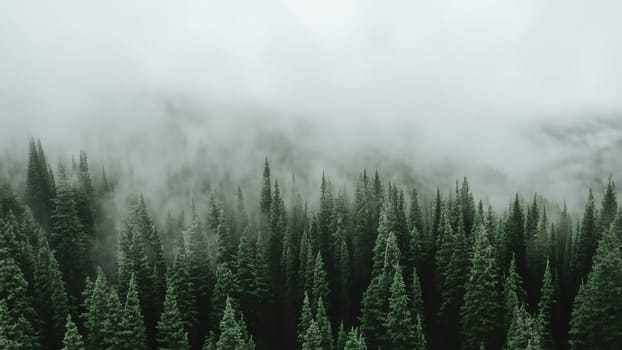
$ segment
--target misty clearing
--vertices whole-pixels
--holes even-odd
[[[423,1],[230,1],[221,3],[197,0],[109,2],[1,0],[0,13],[0,350],[563,350],[622,349],[622,212],[616,187],[622,173],[622,21],[622,3],[524,0]]]

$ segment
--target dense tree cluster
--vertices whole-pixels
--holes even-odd
[[[613,349],[622,344],[622,211],[618,210],[614,181],[610,177],[600,206],[589,189],[583,217],[574,223],[565,205],[560,209],[536,195],[529,201],[516,194],[506,212],[498,212],[473,197],[466,177],[444,196],[439,188],[432,200],[420,200],[421,189],[402,189],[392,182],[384,185],[378,172],[371,177],[363,169],[350,196],[344,186],[336,190],[328,177],[322,173],[317,207],[309,206],[300,193],[285,195],[266,158],[260,188],[249,188],[259,194],[259,202],[249,206],[240,186],[229,199],[227,189],[214,187],[208,198],[193,198],[208,210],[201,212],[193,202],[191,208],[180,208],[179,216],[157,217],[142,194],[135,195],[120,217],[111,209],[117,181],[103,174],[92,181],[87,155],[81,151],[78,163],[60,164],[54,172],[39,140],[30,143],[24,189],[0,185],[0,349],[169,349],[238,350],[269,349],[342,350],[385,349]]]

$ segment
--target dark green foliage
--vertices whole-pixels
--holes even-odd
[[[72,322],[70,314],[68,315],[66,320],[66,324],[65,326],[66,330],[63,341],[63,345],[62,350],[84,350],[85,348],[84,343],[81,336],[78,332],[76,325]]]
[[[177,299],[177,306],[182,316],[185,329],[189,332],[193,327],[197,320],[196,300],[193,293],[194,287],[190,273],[187,253],[185,248],[182,248],[175,257],[172,268],[170,270],[169,282],[175,290],[175,292]]]
[[[298,342],[301,346],[304,342],[305,336],[308,329],[310,325],[313,320],[312,312],[308,294],[305,292],[301,311],[297,330]]]
[[[585,282],[581,287],[575,300],[572,315],[570,334],[572,349],[585,349],[612,348],[613,344],[622,344],[622,213],[619,213],[610,229],[606,231],[599,243],[597,251],[594,257],[594,265]]]
[[[515,195],[508,210],[498,215],[483,201],[475,202],[466,178],[444,199],[438,187],[435,199],[424,186],[406,198],[396,183],[381,181],[377,171],[372,180],[363,169],[351,194],[347,183],[334,188],[327,176],[322,175],[318,200],[310,208],[301,194],[312,174],[296,172],[291,182],[275,182],[266,158],[261,192],[255,196],[256,206],[246,207],[237,176],[221,181],[201,173],[199,188],[177,187],[184,175],[170,169],[168,186],[172,193],[150,204],[151,218],[142,195],[131,203],[128,213],[115,210],[134,183],[124,170],[111,166],[119,176],[91,176],[86,153],[82,152],[67,175],[60,165],[56,182],[40,144],[32,140],[25,180],[0,181],[0,349],[59,349],[67,332],[67,349],[109,350],[114,349],[232,349],[239,350],[293,348],[315,349],[334,350],[387,349],[427,349],[469,349],[513,349],[564,349],[570,343],[574,349],[613,349],[622,343],[621,322],[622,219],[616,219],[617,199],[612,177],[606,185],[601,208],[597,211],[591,193],[580,221],[572,221],[573,212],[536,194],[528,204]],[[192,202],[192,221],[186,227],[183,205]],[[25,193],[26,208],[10,186]],[[9,163],[9,175],[27,167]],[[405,173],[406,183],[421,185],[425,179],[412,179]],[[67,322],[67,316],[80,313],[79,323]],[[78,329],[83,334],[86,346],[80,345]]]
[[[526,293],[523,288],[522,279],[517,272],[516,263],[514,257],[512,257],[509,270],[504,283],[505,308],[504,318],[505,332],[507,333],[511,325],[515,312],[516,308],[524,303],[526,299]]]
[[[33,349],[39,348],[39,344],[32,323],[35,318],[35,314],[27,294],[28,283],[24,278],[16,262],[10,255],[8,251],[5,247],[0,247],[0,303],[4,304],[2,308],[2,323],[6,324],[8,329],[2,331],[7,342],[18,345],[24,348]]]
[[[317,310],[315,320],[318,328],[321,335],[321,346],[323,350],[330,350],[333,348],[333,344],[332,327],[325,308],[324,305],[325,303],[323,299],[319,298],[317,301]]]
[[[576,285],[580,284],[591,270],[592,266],[592,258],[596,250],[598,236],[597,215],[592,192],[590,188],[588,199],[581,223],[581,227],[578,233],[577,241],[574,247],[574,253],[572,257],[572,264],[571,268],[575,280],[574,281]]]
[[[541,336],[538,330],[537,320],[534,319],[525,309],[522,305],[516,305],[513,311],[512,321],[508,332],[505,349],[510,350],[537,349],[541,349]]]
[[[412,315],[409,309],[409,301],[407,295],[405,286],[400,268],[396,266],[392,284],[390,289],[389,306],[389,310],[386,319],[387,340],[386,344],[387,348],[399,350],[409,350],[414,348],[415,344],[415,337],[413,320]]]
[[[517,193],[511,206],[509,216],[505,224],[505,248],[504,265],[501,266],[504,272],[508,267],[513,256],[516,261],[516,271],[522,278],[526,273],[526,258],[524,224],[524,215],[518,195]]]
[[[354,328],[348,333],[348,337],[345,346],[345,350],[367,350],[367,347],[365,341],[362,334],[355,328]]]
[[[551,350],[555,348],[553,341],[551,324],[552,325],[553,308],[555,301],[556,303],[555,296],[554,283],[550,267],[549,259],[547,260],[540,294],[541,298],[538,304],[538,316],[537,320],[538,322],[539,332],[542,338],[541,344],[544,350]]]
[[[271,184],[270,169],[267,157],[265,160],[263,175],[263,186],[261,192],[261,196],[260,209],[265,218],[266,219],[270,218],[270,212],[272,205],[272,195]]]
[[[410,293],[410,297],[411,313],[414,318],[424,315],[424,303],[422,297],[422,292],[419,278],[417,273],[416,268],[413,268],[413,273],[411,281]]]
[[[500,347],[503,339],[502,335],[502,325],[499,321],[503,314],[503,302],[501,286],[501,276],[494,253],[494,248],[488,238],[488,233],[484,225],[480,224],[475,230],[475,243],[465,290],[464,303],[461,310],[462,349],[478,349],[481,344],[485,344],[487,348],[495,349]]]
[[[213,273],[209,254],[207,237],[199,220],[195,215],[190,226],[187,230],[188,242],[188,270],[192,285],[192,295],[195,305],[197,323],[189,332],[192,346],[197,346],[202,340],[207,328],[208,320],[208,313],[210,302],[210,295],[213,283]]]
[[[181,314],[177,305],[177,297],[175,288],[173,284],[168,283],[164,304],[163,312],[157,325],[158,335],[158,347],[162,350],[189,350],[188,336],[184,326]]]
[[[237,280],[239,287],[239,300],[241,308],[245,315],[252,316],[250,313],[252,307],[255,303],[255,277],[256,273],[255,268],[255,260],[254,245],[249,236],[249,231],[246,227],[241,234],[237,253],[235,279]]]
[[[246,350],[246,343],[243,337],[241,328],[235,318],[235,311],[228,297],[225,302],[225,307],[222,320],[220,322],[220,327],[221,333],[218,341],[216,344],[216,350]]]
[[[325,303],[328,299],[329,291],[325,268],[320,252],[316,255],[313,273],[313,281],[312,292],[310,296],[311,300],[321,300]],[[317,308],[317,305],[314,306]]]
[[[59,348],[62,340],[69,310],[68,301],[62,276],[57,261],[44,240],[42,247],[39,250],[35,271],[33,288],[34,292],[33,303],[39,318],[39,333],[42,345],[46,348],[54,349]]]
[[[28,164],[27,169],[25,199],[26,203],[30,208],[34,217],[44,228],[49,229],[49,222],[53,207],[52,199],[56,197],[55,190],[55,185],[52,173],[50,169],[40,141],[31,139],[30,143]]]
[[[602,233],[609,229],[611,224],[614,220],[617,213],[618,206],[617,199],[615,183],[610,175],[602,202],[602,207],[599,214],[599,221],[600,227],[598,233],[599,234],[598,239]]]
[[[86,233],[77,215],[76,206],[64,170],[61,166],[59,170],[58,182],[56,186],[57,197],[54,201],[54,208],[50,219],[52,228],[52,234],[50,242],[50,246],[56,252],[56,256],[66,284],[68,294],[73,298],[77,299],[82,290],[84,281],[86,277],[90,272],[88,259],[89,245]]]
[[[211,302],[210,317],[213,325],[218,324],[222,317],[226,301],[228,298],[233,305],[234,303],[234,308],[238,307],[237,297],[239,293],[239,287],[235,278],[230,268],[226,263],[223,263],[218,266],[216,274],[216,281],[211,298]]]
[[[337,340],[335,346],[335,350],[344,350],[347,339],[347,335],[342,321],[340,324],[337,335]]]
[[[443,340],[447,343],[443,346],[454,348],[456,345],[455,341],[458,337],[459,331],[460,308],[461,308],[464,296],[469,264],[468,255],[470,249],[468,241],[463,229],[459,227],[457,231],[452,230],[446,210],[445,209],[441,219],[441,229],[439,229],[439,249],[437,257],[437,265],[439,277],[439,291],[441,295],[440,304],[438,315],[441,328],[447,333]],[[459,218],[460,223],[463,221]]]
[[[139,300],[139,293],[136,284],[136,280],[134,275],[132,275],[129,282],[127,294],[120,324],[118,336],[120,341],[121,349],[134,350],[138,350],[147,349],[147,345],[146,330]]]
[[[322,335],[320,330],[318,327],[316,321],[312,320],[306,332],[304,337],[304,341],[302,345],[302,350],[325,350],[322,346]]]

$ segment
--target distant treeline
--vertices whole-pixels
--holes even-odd
[[[262,173],[258,166],[257,177],[262,179],[262,188],[248,189],[260,194],[260,201],[248,208],[241,187],[234,199],[223,197],[217,186],[212,188],[212,195],[193,197],[207,212],[198,212],[194,203],[187,213],[156,218],[145,203],[150,193],[136,194],[129,207],[118,212],[110,209],[119,179],[109,178],[104,170],[93,182],[86,153],[81,152],[78,160],[52,170],[40,141],[31,140],[24,188],[0,185],[0,349],[87,349],[91,350],[192,349],[234,350],[271,349],[336,350],[501,349],[616,349],[622,345],[622,211],[618,211],[615,186],[611,178],[599,206],[589,189],[581,221],[575,223],[566,209],[548,214],[544,199],[536,195],[529,201],[516,194],[507,211],[499,213],[473,196],[466,177],[445,195],[439,188],[432,200],[420,200],[414,188],[405,189],[363,169],[351,193],[336,187],[322,173],[318,206],[310,208],[307,203],[318,203],[316,198],[305,198],[295,193],[287,204],[266,158]]]

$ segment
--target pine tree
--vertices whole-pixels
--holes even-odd
[[[410,295],[411,313],[414,319],[418,316],[424,316],[424,303],[422,297],[422,292],[419,278],[417,272],[416,267],[413,267],[413,273],[411,282]]]
[[[212,330],[207,338],[206,336],[204,342],[201,350],[216,350],[216,339],[215,335]]]
[[[488,233],[484,225],[480,224],[474,233],[476,239],[467,282],[465,288],[464,303],[461,310],[462,349],[478,349],[482,343],[488,348],[500,348],[503,339],[502,328],[498,321],[503,316],[503,301],[501,291],[501,277],[492,245],[488,238]]]
[[[181,314],[177,305],[177,297],[175,288],[172,283],[168,283],[164,304],[164,308],[157,325],[158,335],[158,341],[159,349],[164,350],[189,350],[188,336],[185,330]]]
[[[31,349],[38,349],[39,345],[33,328],[32,323],[35,318],[35,314],[32,308],[27,294],[28,284],[14,259],[10,255],[8,251],[5,247],[0,247],[0,302],[5,303],[7,308],[3,311],[6,315],[2,315],[3,322],[12,325],[8,329],[3,331],[7,340],[24,348]]]
[[[210,317],[213,324],[218,324],[223,314],[225,306],[225,301],[229,299],[236,309],[238,305],[237,298],[239,287],[235,278],[229,266],[225,263],[221,263],[217,268],[216,277],[216,284],[215,284],[211,299],[211,310]]]
[[[240,291],[239,298],[241,309],[245,315],[251,316],[250,312],[255,302],[254,294],[255,286],[255,259],[254,246],[249,236],[248,228],[245,228],[241,234],[237,253],[235,277],[238,282]]]
[[[437,262],[440,274],[439,282],[439,291],[441,295],[441,303],[438,315],[441,328],[445,330],[447,336],[442,339],[446,342],[445,347],[453,348],[457,346],[457,341],[460,325],[460,309],[463,302],[465,290],[465,285],[468,273],[469,259],[468,255],[470,249],[468,241],[464,231],[462,220],[462,215],[458,216],[457,230],[454,231],[450,229],[451,224],[448,221],[447,214],[443,214],[444,219],[440,219],[444,227],[443,231],[439,231],[439,239],[440,241]]]
[[[335,350],[344,350],[347,339],[347,335],[342,321],[339,326],[337,339],[336,343]]]
[[[326,272],[320,251],[316,255],[313,273],[313,284],[311,296],[312,300],[321,300],[325,302],[328,300],[329,292],[328,281],[327,283]],[[317,308],[317,305],[314,306]]]
[[[581,283],[592,269],[592,258],[596,250],[596,246],[598,237],[597,230],[597,215],[595,207],[593,195],[590,188],[588,200],[586,205],[583,217],[581,221],[581,228],[578,233],[577,242],[574,246],[575,250],[572,259],[572,263],[571,267],[575,285],[577,285]]]
[[[348,333],[348,337],[345,345],[345,349],[343,350],[367,350],[367,347],[365,341],[363,337],[356,328],[354,328]]]
[[[408,350],[413,349],[415,342],[414,326],[412,317],[408,305],[409,303],[401,271],[399,266],[395,266],[395,271],[392,284],[390,290],[389,307],[389,311],[386,317],[387,341],[387,348],[399,350]]]
[[[188,257],[184,247],[175,256],[169,279],[169,282],[175,290],[176,300],[177,305],[183,320],[184,326],[186,331],[190,332],[197,321],[196,300],[193,295],[194,287],[190,273],[188,263]]]
[[[33,302],[39,318],[40,327],[39,332],[42,345],[46,348],[56,349],[60,347],[65,328],[66,317],[69,311],[67,296],[65,290],[65,285],[57,262],[49,248],[45,240],[39,250],[35,271],[34,284],[33,288],[34,294]]]
[[[27,169],[26,186],[25,199],[26,203],[30,208],[35,219],[47,230],[50,228],[49,222],[51,213],[53,208],[53,204],[52,199],[55,198],[55,192],[53,176],[49,168],[43,149],[39,140],[35,143],[35,139],[31,139],[30,143],[28,164]]]
[[[542,337],[542,345],[544,350],[551,350],[555,348],[553,341],[551,326],[552,324],[552,309],[555,302],[554,287],[552,275],[550,268],[549,260],[547,259],[545,271],[540,294],[541,294],[541,298],[538,304],[538,320],[539,332]]]
[[[540,342],[541,336],[538,331],[537,321],[528,313],[522,305],[514,307],[512,322],[507,337],[505,349],[510,350],[537,349],[541,349],[541,344]]]
[[[515,259],[512,257],[508,274],[505,279],[504,285],[505,307],[504,322],[506,334],[507,333],[511,325],[513,317],[516,308],[524,303],[526,299],[526,294],[522,286],[522,279],[517,271]]]
[[[229,298],[227,298],[223,315],[220,325],[221,334],[216,346],[216,350],[246,350],[246,344],[242,336],[242,332],[238,323],[235,319],[235,311]]]
[[[56,189],[57,197],[54,201],[55,206],[51,216],[52,233],[51,246],[56,252],[56,256],[66,284],[68,294],[73,298],[77,299],[82,289],[84,280],[89,272],[87,255],[88,253],[88,246],[87,237],[83,227],[78,218],[75,203],[67,179],[64,169],[59,166],[59,178]]]
[[[424,335],[423,326],[422,315],[417,315],[416,317],[416,321],[414,331],[414,343],[413,350],[426,350],[427,348],[427,342]]]
[[[270,211],[272,204],[272,194],[270,172],[270,167],[266,156],[265,161],[263,175],[263,187],[261,192],[261,196],[260,209],[266,220],[270,217]]]
[[[316,322],[312,320],[306,332],[305,331],[304,341],[302,345],[302,350],[325,350],[322,346],[322,336]]]
[[[187,233],[188,239],[188,268],[191,279],[193,290],[192,294],[195,304],[194,309],[197,310],[197,321],[190,333],[191,344],[196,347],[201,341],[209,320],[207,310],[209,310],[211,288],[213,284],[213,278],[208,246],[207,238],[201,223],[195,214]]]
[[[218,243],[217,256],[217,260],[219,264],[225,263],[231,265],[233,261],[232,242],[230,231],[229,227],[226,220],[225,214],[223,209],[221,209],[218,218],[218,224],[216,230],[217,239]]]
[[[324,306],[325,302],[320,296],[317,301],[317,310],[315,320],[318,328],[321,335],[321,345],[323,350],[331,350],[333,347],[332,327],[325,308]]]
[[[305,291],[304,298],[301,312],[298,324],[298,343],[302,346],[307,331],[310,325],[313,320],[312,312],[308,294]]]
[[[7,305],[6,300],[0,300],[0,348],[8,350],[18,350],[23,349],[26,344],[24,343],[23,334],[20,334],[18,326],[9,313]]]
[[[602,202],[602,209],[600,210],[599,223],[600,228],[598,232],[604,232],[609,229],[610,225],[614,221],[618,208],[615,183],[610,175]],[[600,238],[600,235],[597,237]]]
[[[111,288],[109,292],[106,304],[101,327],[101,334],[104,342],[98,345],[103,349],[115,349],[122,348],[123,344],[122,345],[123,338],[119,336],[122,332],[123,308],[117,292],[114,288]]]
[[[65,325],[66,330],[63,341],[63,346],[62,350],[84,350],[85,348],[84,343],[81,336],[78,332],[76,325],[72,322],[70,314],[69,316],[68,314],[66,322],[66,327]]]
[[[127,295],[121,320],[119,336],[122,347],[121,349],[136,350],[147,349],[146,331],[140,304],[138,291],[135,276],[132,275],[129,282]]]
[[[513,255],[515,259],[517,272],[521,277],[524,277],[526,272],[526,259],[524,225],[524,214],[517,193],[511,206],[509,216],[505,224],[505,260],[502,269],[505,270],[509,265]]]
[[[613,348],[622,343],[622,228],[622,212],[619,212],[610,229],[605,232],[598,245],[598,249],[594,258],[594,265],[592,270],[588,275],[587,280],[580,288],[573,307],[570,334],[570,342],[572,350],[585,349],[602,349]]]

